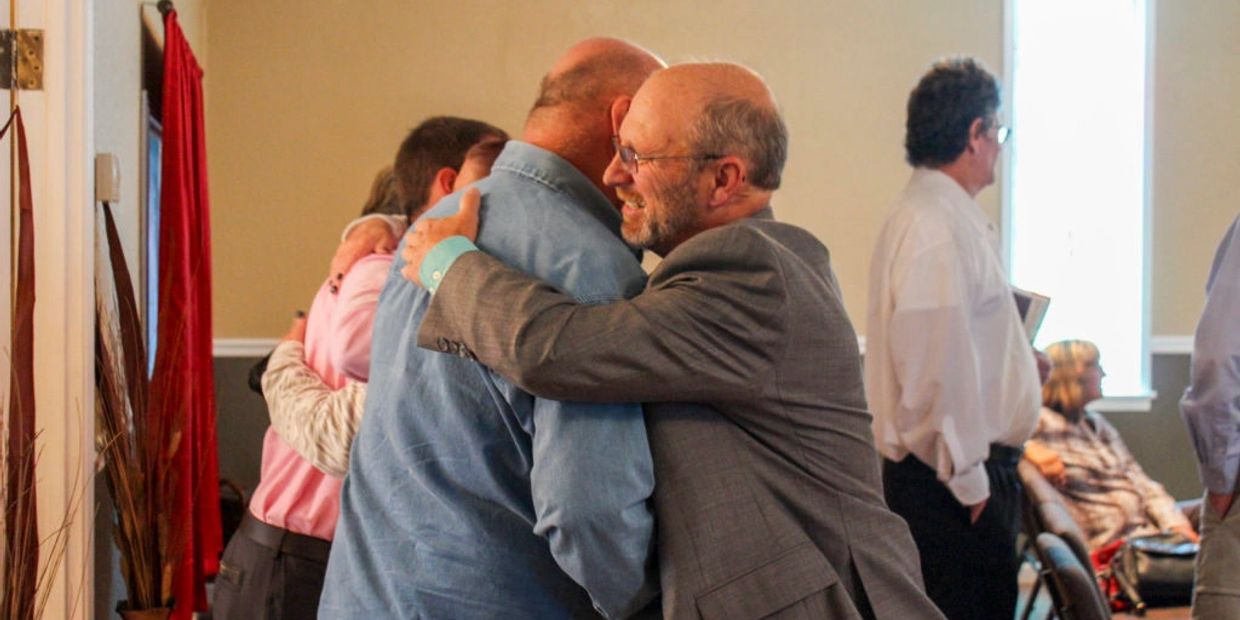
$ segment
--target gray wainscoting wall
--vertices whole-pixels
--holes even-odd
[[[1106,415],[1122,434],[1134,455],[1152,478],[1163,483],[1171,494],[1181,500],[1199,496],[1201,489],[1189,439],[1178,413],[1178,400],[1188,380],[1189,355],[1183,354],[1158,354],[1152,359],[1152,385],[1158,396],[1149,412],[1113,412]],[[215,364],[218,415],[217,420],[220,476],[236,482],[249,494],[254,489],[259,477],[263,436],[268,425],[265,402],[248,388],[248,372],[258,358],[232,357],[216,357]]]
[[[263,441],[269,422],[266,406],[263,398],[249,388],[248,380],[250,369],[261,359],[256,357],[216,357],[214,361],[217,411],[217,437],[220,478],[230,480],[244,489],[247,497],[253,492],[259,479]]]
[[[1106,417],[1118,430],[1137,460],[1151,478],[1162,483],[1173,496],[1180,500],[1201,497],[1203,490],[1198,475],[1196,460],[1186,428],[1179,415],[1178,402],[1189,380],[1190,355],[1184,354],[1154,355],[1151,363],[1152,387],[1158,394],[1149,412],[1107,412]]]

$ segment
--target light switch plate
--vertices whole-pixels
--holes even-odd
[[[109,153],[97,153],[95,160],[95,201],[116,204],[120,199],[120,178],[119,159],[116,155]]]

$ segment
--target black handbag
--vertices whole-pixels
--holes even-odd
[[[1196,554],[1199,545],[1176,533],[1163,533],[1147,536],[1133,537],[1126,540],[1110,562],[1111,574],[1119,585],[1120,594],[1139,615],[1147,607],[1182,606],[1191,604]]]

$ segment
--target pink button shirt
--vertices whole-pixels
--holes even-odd
[[[332,294],[325,283],[316,294],[307,321],[305,352],[307,364],[321,376],[326,384],[335,390],[343,387],[347,379],[366,381],[368,373],[372,327],[377,300],[389,272],[393,256],[374,254],[359,261],[346,276],[338,294]],[[260,481],[250,503],[250,511],[260,521],[295,532],[327,540],[332,540],[338,514],[341,480],[321,472],[294,451],[269,426],[264,442]]]

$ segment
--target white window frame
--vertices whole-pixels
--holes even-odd
[[[1157,0],[1145,0],[1145,19],[1144,118],[1142,208],[1142,275],[1140,354],[1140,383],[1143,388],[1136,393],[1110,393],[1104,398],[1089,405],[1091,410],[1108,412],[1123,411],[1150,411],[1153,399],[1158,396],[1151,386],[1152,217],[1154,132],[1154,84],[1156,17]],[[1001,158],[1001,181],[1002,185],[1001,228],[1004,265],[1010,279],[1012,275],[1013,229],[1013,147],[1003,150]],[[1013,79],[1015,75],[1015,6],[1016,2],[1037,0],[1004,0],[1004,67],[1002,83],[1003,108],[1000,114],[1011,119],[1014,103]],[[1020,139],[1019,119],[1012,119],[1016,141]],[[1097,136],[1094,141],[1100,142],[1105,139]]]

